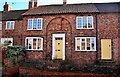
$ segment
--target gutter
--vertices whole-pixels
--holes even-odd
[[[96,15],[96,64],[98,61],[98,12]]]

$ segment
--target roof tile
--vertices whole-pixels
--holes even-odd
[[[6,12],[2,12],[1,16],[2,14],[2,20],[11,20],[22,19],[22,14],[28,10],[13,10]]]
[[[31,15],[44,14],[54,14],[67,13],[88,13],[95,12],[99,12],[95,5],[93,4],[71,4],[67,5],[55,5],[41,6],[34,8],[33,8],[22,14],[23,15]]]

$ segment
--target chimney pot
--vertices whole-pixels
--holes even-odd
[[[31,1],[29,1],[29,8],[30,10],[33,6],[33,2]]]
[[[67,0],[63,0],[63,4],[66,5],[67,4]]]
[[[38,5],[38,1],[36,0],[34,0],[34,7],[37,7]]]
[[[38,0],[30,0],[29,3],[29,9],[33,8],[38,6]]]
[[[5,1],[4,10],[5,12],[13,9],[12,8],[7,2],[6,2]]]

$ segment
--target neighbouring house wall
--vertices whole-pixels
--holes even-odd
[[[23,27],[22,24],[22,20],[15,20],[15,22],[14,29],[12,30],[6,30],[6,21],[2,21],[2,25],[3,23],[2,28],[2,38],[13,38],[13,45],[22,45],[22,31]],[[12,21],[14,21],[13,19]]]
[[[36,56],[40,56],[38,57],[37,58],[40,59],[50,59],[51,61],[52,57],[52,34],[55,33],[65,33],[66,35],[65,40],[66,38],[65,42],[69,44],[66,44],[65,48],[66,48],[65,53],[65,57],[66,61],[67,59],[75,61],[79,66],[81,66],[85,64],[91,64],[95,62],[96,60],[96,52],[98,51],[75,51],[75,38],[76,36],[89,37],[93,36],[96,37],[96,15],[94,14],[64,14],[60,15],[50,15],[34,16],[25,16],[23,20],[24,28],[22,31],[23,31],[22,45],[25,45],[25,39],[27,36],[36,37],[43,37],[44,41],[43,42],[44,46],[43,44],[43,50],[41,51],[27,51],[28,57],[29,58],[33,58],[37,59],[36,58]],[[89,29],[85,30],[76,30],[76,16],[93,16],[94,18],[94,29],[90,30]],[[41,30],[36,31],[34,30],[28,31],[27,28],[27,24],[28,18],[43,18],[43,29]]]
[[[101,44],[100,40],[103,39],[111,39],[112,43],[112,59],[116,62],[118,63],[119,62],[118,59],[119,55],[119,51],[118,47],[120,44],[119,45],[118,31],[119,24],[118,20],[119,14],[117,13],[102,13],[98,15],[98,58],[100,61],[101,57]]]
[[[119,57],[119,61],[118,59],[120,65],[120,13],[117,15],[119,15],[118,22],[119,23],[118,26],[118,39],[119,37],[118,47]]]

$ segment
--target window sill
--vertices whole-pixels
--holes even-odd
[[[76,28],[76,30],[93,30],[95,28]]]
[[[42,49],[25,49],[28,50],[44,50]]]
[[[29,31],[36,31],[40,30],[41,31],[43,29],[26,29]]]
[[[15,30],[13,29],[4,29],[7,30]]]
[[[75,50],[75,52],[96,52],[96,50]]]

